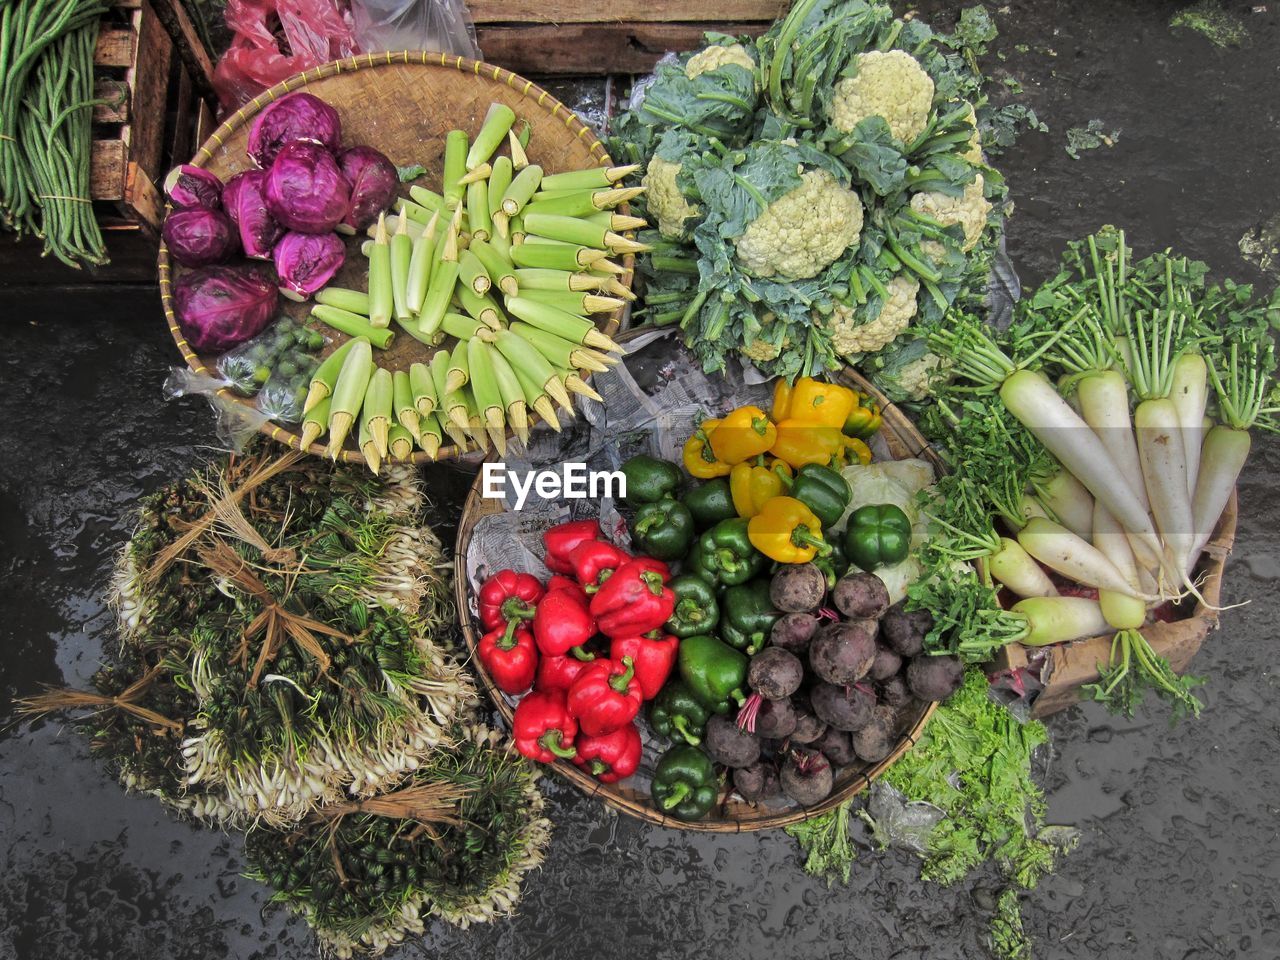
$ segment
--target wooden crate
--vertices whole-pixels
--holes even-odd
[[[52,258],[41,257],[41,241],[29,237],[7,249],[0,261],[0,283],[8,286],[105,282],[155,282],[159,233],[164,211],[162,180],[173,163],[186,160],[215,124],[211,104],[198,91],[210,89],[207,76],[194,81],[188,64],[150,0],[117,0],[103,18],[95,55],[95,97],[110,101],[94,107],[90,186],[96,216],[102,228],[111,264],[92,270],[74,271]],[[179,3],[165,6],[167,16],[185,18]]]
[[[763,33],[790,5],[788,0],[620,0],[601,8],[576,0],[469,0],[468,5],[475,24],[484,60],[527,75],[594,75],[649,72],[665,51],[697,48],[708,29],[734,35]]]

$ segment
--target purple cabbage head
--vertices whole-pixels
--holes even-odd
[[[217,176],[205,169],[191,165],[185,164],[173,169],[164,181],[164,190],[175,206],[180,208],[199,207],[210,209],[219,209],[224,185]]]
[[[179,326],[188,343],[199,353],[221,353],[257,335],[270,323],[277,311],[279,292],[268,270],[262,267],[245,265],[207,267],[184,272],[175,284],[174,303]]]
[[[332,153],[318,144],[294,141],[281,149],[267,174],[265,194],[267,208],[276,220],[290,230],[305,233],[320,234],[332,232],[347,214],[350,206],[350,187]]]
[[[180,264],[190,267],[198,267],[225,261],[236,251],[238,244],[235,228],[225,214],[219,210],[192,207],[172,211],[164,222],[162,234],[170,255]]]
[[[308,93],[296,92],[274,102],[256,116],[249,133],[247,151],[251,159],[262,168],[270,166],[283,146],[293,141],[306,141],[322,145],[335,152],[341,147],[341,124],[336,110],[322,100]]]
[[[223,192],[223,205],[226,213],[238,228],[240,239],[245,255],[251,258],[266,260],[271,258],[274,245],[285,230],[268,211],[265,198],[266,171],[250,170],[235,175],[228,180]]]
[[[345,245],[341,238],[333,233],[320,235],[289,232],[275,245],[274,262],[282,293],[291,299],[302,301],[326,285],[345,262]]]
[[[378,214],[390,206],[395,197],[399,180],[396,167],[382,152],[367,146],[356,146],[341,152],[338,163],[351,186],[351,199],[350,208],[339,227],[342,232],[354,233],[367,227],[377,219]]]

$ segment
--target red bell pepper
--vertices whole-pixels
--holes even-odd
[[[478,659],[496,686],[502,691],[510,695],[518,695],[528,690],[533,683],[538,667],[538,653],[531,632],[524,626],[514,627],[499,625],[483,636],[477,648]]]
[[[673,592],[665,586],[662,573],[653,566],[656,562],[647,558],[641,558],[620,566],[591,600],[590,612],[596,619],[598,629],[610,637],[637,636],[661,628],[674,611],[675,599]]]
[[[611,733],[597,737],[593,737],[580,733],[575,741],[577,756],[573,758],[573,763],[585,768],[603,783],[611,783],[630,777],[638,768],[642,753],[641,737],[634,723],[620,727]]]
[[[673,670],[677,657],[679,641],[677,637],[665,634],[661,631],[654,631],[644,635],[613,638],[610,649],[610,658],[620,660],[625,656],[631,657],[635,668],[635,679],[639,683],[644,700],[651,700],[657,695]]]
[[[577,581],[568,576],[556,574],[550,578],[546,588],[547,592],[558,589],[564,589],[568,590],[580,599],[584,606],[589,604],[589,599]]]
[[[539,659],[534,687],[537,691],[566,693],[587,665],[596,657],[592,654],[585,654],[586,659],[581,659],[575,656],[544,656]]]
[[[596,633],[595,621],[585,603],[577,596],[568,590],[554,590],[545,595],[538,606],[533,619],[532,631],[540,653],[545,656],[562,656],[588,642]]]
[[[608,659],[598,659],[588,664],[569,689],[567,703],[569,712],[578,722],[580,729],[589,736],[594,737],[609,733],[631,722],[639,712],[643,699],[639,683],[634,680],[634,665],[629,657],[619,661]]]
[[[659,574],[663,583],[668,582],[671,578],[670,568],[665,562],[652,558],[643,556],[634,558],[637,568],[641,570],[649,570]]]
[[[567,710],[565,695],[535,692],[524,697],[517,706],[513,718],[513,735],[517,749],[523,755],[538,762],[549,763],[558,758],[570,759],[577,755],[573,743],[579,726]]]
[[[514,632],[514,624],[533,618],[537,602],[542,598],[544,591],[542,584],[532,575],[505,569],[489,578],[478,591],[478,605],[481,622],[486,632],[501,627],[507,628],[508,637]]]
[[[593,541],[578,545],[570,554],[569,558],[578,582],[587,594],[594,593],[620,567],[632,559],[628,553],[606,541]]]
[[[563,523],[548,529],[543,535],[544,551],[544,562],[551,571],[563,574],[570,574],[574,571],[568,557],[575,547],[582,543],[599,539],[601,531],[597,520],[583,520]]]

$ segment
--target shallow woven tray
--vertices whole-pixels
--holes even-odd
[[[558,760],[551,766],[556,772],[585,793],[626,814],[654,824],[693,831],[736,833],[788,826],[828,812],[859,793],[915,745],[937,704],[921,703],[915,711],[892,754],[876,764],[855,764],[843,768],[837,775],[832,793],[821,803],[812,807],[792,806],[778,809],[730,798],[731,789],[723,790],[711,815],[700,821],[683,821],[666,815],[653,804],[648,795],[623,783],[603,784],[566,760]],[[497,709],[510,726],[514,709],[505,695],[496,688],[474,654],[482,632],[475,617],[475,604],[466,572],[466,557],[475,526],[482,517],[502,511],[501,501],[482,498],[479,476],[466,499],[459,527],[455,553],[455,592],[462,628],[472,662]],[[929,461],[937,472],[945,468],[907,417],[853,370],[848,370],[838,377],[844,383],[875,396],[884,408],[884,423],[881,434],[894,459],[920,457]]]
[[[272,101],[302,88],[328,102],[340,114],[344,146],[367,144],[384,152],[398,165],[420,163],[428,170],[422,181],[436,189],[442,173],[443,138],[448,131],[460,127],[474,137],[491,102],[504,102],[531,125],[529,156],[549,173],[611,163],[598,136],[569,109],[536,84],[502,68],[461,57],[418,51],[364,55],[330,63],[294,76],[263,92],[226,120],[194,155],[191,164],[209,169],[223,179],[253,166],[246,154],[248,129],[254,116]],[[172,282],[184,268],[172,263],[162,242],[159,255],[159,279],[163,309],[171,333],[188,366],[196,373],[217,376],[214,356],[199,357],[184,340],[173,311]],[[379,364],[394,370],[428,359],[436,351],[400,331],[389,350],[375,352]],[[364,232],[347,239],[347,261],[332,282],[340,286],[365,290],[367,266],[358,246],[366,237]],[[296,449],[302,441],[292,428],[268,422],[261,432]],[[282,311],[301,320],[309,314],[310,302],[301,304],[282,298]],[[609,336],[618,330],[622,311],[596,318],[599,327]],[[326,354],[349,339],[326,325],[310,324],[332,338]],[[352,438],[339,456],[346,462],[364,462]],[[218,395],[250,408],[255,401],[223,388]],[[629,287],[635,258],[629,254],[621,261],[628,271],[618,279]],[[442,446],[438,460],[457,456],[455,445]],[[413,460],[421,464],[430,460],[423,451],[415,449]],[[321,456],[325,444],[315,443],[308,452]],[[408,184],[401,184],[399,194],[408,198]]]

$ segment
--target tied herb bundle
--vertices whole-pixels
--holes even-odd
[[[10,0],[0,5],[0,215],[6,229],[43,238],[45,255],[52,255],[72,267],[103,264],[108,260],[90,199],[91,128],[94,90],[93,59],[100,18],[109,6],[101,0]]]
[[[954,36],[935,33],[921,21],[895,19],[888,5],[860,0],[801,0],[757,42],[708,33],[706,47],[661,67],[639,105],[619,118],[609,144],[612,155],[646,166],[643,212],[659,229],[640,235],[654,250],[639,263],[646,280],[645,317],[654,324],[678,324],[707,371],[722,369],[727,356],[736,350],[770,375],[795,378],[860,360],[869,368],[894,367],[894,382],[919,382],[923,350],[897,362],[910,326],[934,327],[954,302],[976,307],[985,293],[989,265],[1001,233],[1003,179],[988,163],[983,147],[998,148],[1008,117],[986,106],[976,59],[995,33],[988,17],[968,15]]]
[[[462,926],[510,915],[519,897],[519,885],[525,874],[540,864],[550,829],[536,785],[536,769],[502,744],[499,734],[479,727],[464,727],[453,733],[454,748],[439,752],[394,790],[372,801],[342,803],[319,811],[296,829],[283,831],[258,826],[247,835],[246,850],[252,877],[275,888],[274,899],[300,912],[313,927],[323,947],[340,958],[359,952],[379,953],[409,936],[423,933],[425,919],[433,915]]]
[[[424,500],[409,470],[396,471],[392,484],[290,455],[274,460],[259,454],[220,463],[149,498],[118,564],[113,601],[121,624],[122,649],[95,678],[96,693],[55,691],[27,702],[29,712],[94,707],[95,713],[83,721],[95,745],[128,787],[156,795],[172,807],[204,820],[289,824],[343,795],[369,796],[398,781],[447,739],[445,731],[473,696],[470,683],[443,647],[452,618],[442,550],[420,516]]]

